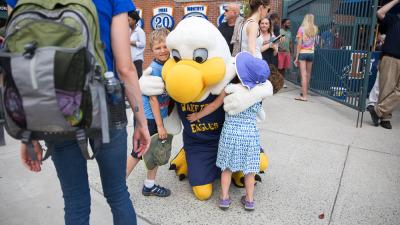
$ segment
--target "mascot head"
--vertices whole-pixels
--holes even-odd
[[[220,88],[226,86],[235,74],[231,67],[233,66],[233,62],[228,45],[222,35],[216,27],[207,20],[199,17],[190,17],[181,21],[177,26],[168,36],[166,41],[167,45],[171,52],[171,57],[164,65],[162,75],[165,82],[167,92],[173,99],[180,103],[197,102],[201,101],[208,97],[210,93],[217,94],[223,89]]]

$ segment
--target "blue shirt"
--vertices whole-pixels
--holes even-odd
[[[114,61],[112,52],[111,47],[111,25],[112,17],[119,14],[124,13],[135,10],[135,7],[131,0],[93,0],[94,5],[95,4],[99,18],[100,32],[101,39],[105,47],[104,51],[107,64],[107,71],[114,71],[114,66],[113,61]],[[7,0],[7,4],[13,8],[14,8],[17,3],[17,0]]]
[[[163,95],[158,95],[157,98],[160,108],[160,113],[162,118],[166,118],[168,115],[168,107],[170,100],[169,96],[165,93],[161,94]],[[150,103],[150,99],[148,96],[142,95],[142,99],[144,110],[145,115],[147,119],[154,119],[154,116],[151,107]],[[154,60],[153,60],[150,66],[152,69],[152,75],[155,76],[161,77],[163,64],[160,63]]]
[[[333,46],[333,39],[334,37],[332,31],[328,30],[329,31],[326,31],[321,34],[321,38],[323,41],[323,46],[321,47],[326,48],[332,48]]]

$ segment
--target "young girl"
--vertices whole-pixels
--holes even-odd
[[[262,109],[261,103],[259,102],[244,111],[236,115],[225,114],[225,119],[220,138],[216,165],[222,170],[221,181],[222,192],[220,198],[220,208],[225,209],[229,208],[231,201],[228,193],[231,180],[232,172],[244,171],[245,176],[245,183],[246,195],[242,197],[241,201],[246,210],[254,210],[254,202],[253,195],[255,180],[255,174],[259,172],[260,162],[260,150],[259,133],[256,124],[256,119],[257,115]],[[236,57],[236,71],[241,84],[246,88],[251,89],[257,85],[265,82],[270,74],[269,68],[267,64],[264,60],[256,58],[247,52],[240,52]],[[222,105],[226,93],[222,92],[216,100],[207,106],[201,112],[190,114],[187,119],[192,122],[197,120],[209,114]]]
[[[294,60],[295,65],[300,67],[301,81],[301,96],[294,99],[301,101],[308,101],[308,88],[311,76],[313,60],[314,60],[314,51],[316,39],[316,36],[318,32],[318,28],[314,24],[314,18],[313,14],[306,14],[297,34],[297,53],[295,61]]]

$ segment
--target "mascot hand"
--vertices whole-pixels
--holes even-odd
[[[273,92],[272,84],[267,80],[264,84],[260,84],[250,90],[240,84],[235,84],[229,85],[225,88],[225,92],[229,95],[224,98],[224,109],[228,114],[233,115],[237,114],[245,110],[257,102],[261,102],[264,98],[268,96],[272,96]]]
[[[149,96],[160,95],[164,93],[165,87],[164,83],[161,77],[153,76],[151,75],[152,71],[152,67],[148,67],[147,69],[143,71],[143,74],[139,80],[139,83],[142,94],[145,95]]]
[[[172,161],[171,161],[169,170],[174,170],[181,181],[186,178],[188,174],[188,170],[185,153],[184,149],[182,148]]]
[[[169,134],[177,135],[178,134],[181,132],[182,128],[181,119],[180,121],[177,109],[177,106],[175,105],[173,110],[169,116],[162,120],[165,128]]]
[[[266,119],[266,115],[264,109],[261,109],[257,114],[257,122],[260,122],[265,120]]]

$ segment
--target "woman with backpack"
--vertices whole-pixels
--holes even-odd
[[[294,62],[297,67],[298,65],[300,69],[301,81],[301,95],[294,100],[304,101],[308,101],[308,89],[311,76],[313,60],[314,60],[314,51],[316,43],[316,39],[318,32],[318,27],[314,23],[314,14],[306,14],[302,23],[297,33],[297,48],[296,57]]]
[[[124,82],[126,95],[132,107],[136,120],[133,138],[134,151],[140,156],[146,152],[150,143],[150,138],[144,113],[136,70],[132,63],[130,49],[128,17],[127,13],[136,9],[131,0],[111,0],[107,1],[93,0],[98,16],[101,40],[105,46],[104,53],[108,70],[118,72],[120,79]],[[113,215],[113,221],[115,225],[137,225],[136,216],[127,187],[125,177],[127,154],[127,135],[126,126],[122,127],[110,129],[110,142],[96,145],[98,153],[96,159],[100,172],[103,191]],[[77,140],[65,140],[52,143],[54,150],[52,157],[62,189],[64,201],[65,225],[73,225],[77,224],[88,225],[89,220],[91,200],[87,168],[87,160],[83,157]],[[37,173],[41,170],[42,150],[38,142],[33,141],[34,150],[36,158],[32,158],[28,151],[28,147],[25,143],[21,145],[21,161],[26,168]],[[16,6],[17,0],[7,0],[8,5],[12,8]],[[86,0],[82,3],[89,4]],[[62,1],[66,4],[69,1]],[[91,144],[95,141],[91,139]]]

